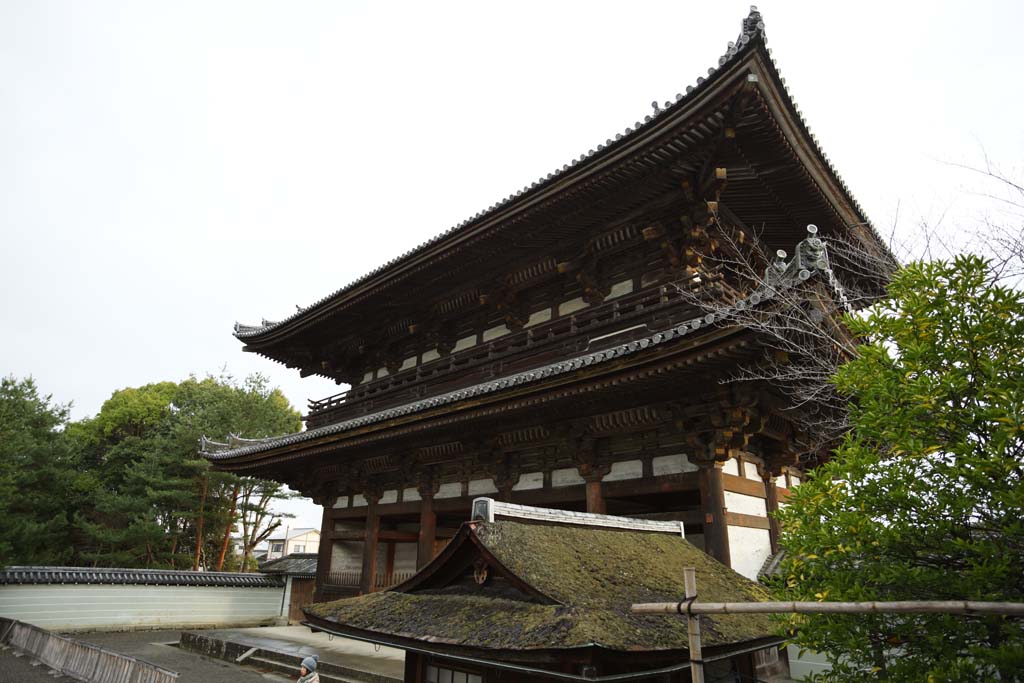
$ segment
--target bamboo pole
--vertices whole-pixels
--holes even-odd
[[[969,601],[927,601],[811,602],[790,601],[770,602],[694,602],[687,607],[687,602],[690,597],[690,584],[686,583],[687,601],[667,603],[640,603],[632,605],[631,612],[642,614],[658,614],[662,613],[681,614],[726,614],[785,613],[935,613],[968,615],[979,614],[997,614],[1024,617],[1024,603]]]
[[[698,616],[688,611],[687,616],[689,657],[691,665],[691,683],[704,683],[704,676],[700,625]],[[697,595],[695,572],[695,568],[684,568],[684,584],[687,601],[692,604]]]

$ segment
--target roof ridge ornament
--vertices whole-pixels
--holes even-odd
[[[581,526],[675,534],[685,538],[683,521],[664,521],[643,519],[529,506],[497,501],[488,497],[475,498],[472,504],[471,522],[493,523],[499,517],[517,520],[525,520]]]

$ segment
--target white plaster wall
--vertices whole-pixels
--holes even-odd
[[[770,542],[768,530],[734,526],[730,525],[728,529],[730,553],[732,569],[749,579],[756,580],[758,572],[763,565],[770,553]]]
[[[832,669],[825,656],[821,653],[810,650],[801,650],[793,645],[786,649],[789,658],[790,675],[793,680],[800,681],[812,674],[822,674]]]
[[[722,469],[723,473],[739,476],[739,472],[738,461],[734,458],[729,458],[723,465]]]
[[[379,504],[387,504],[396,503],[398,499],[398,493],[397,489],[391,489],[383,492],[379,501]]]
[[[414,367],[417,365],[417,356],[412,356],[403,360],[403,361],[399,369],[400,371]]]
[[[367,501],[365,497],[361,494],[357,494],[352,497],[352,507],[358,507],[367,506]]]
[[[615,283],[610,289],[609,294],[605,297],[605,301],[619,297],[632,292],[633,290],[633,282],[631,279]]]
[[[497,492],[497,490],[492,479],[477,479],[469,481],[468,490],[470,496],[478,496]]]
[[[533,313],[529,317],[529,318],[524,327],[528,327],[549,321],[552,317],[552,308],[547,308]]]
[[[482,335],[482,341],[485,342],[507,335],[510,331],[508,327],[505,324],[490,328],[484,331]]]
[[[513,491],[530,490],[543,488],[543,472],[529,472],[521,475],[519,480],[513,488]]]
[[[580,297],[578,297],[561,303],[558,307],[558,312],[560,316],[564,316],[588,307],[588,304]]]
[[[476,346],[476,335],[474,334],[458,340],[457,341],[452,350],[453,353]]]
[[[0,586],[0,616],[16,619],[47,629],[59,631],[103,630],[129,630],[135,628],[172,628],[205,626],[218,627],[267,624],[274,623],[280,616],[284,587],[264,588],[107,585],[8,585]]]
[[[637,479],[643,477],[643,465],[641,460],[632,460],[628,461],[622,461],[613,463],[608,474],[604,477],[604,481],[612,481],[633,479]]]
[[[767,511],[765,499],[729,491],[725,491],[725,502],[727,511],[763,517],[767,517]]]
[[[652,467],[654,476],[664,476],[698,470],[697,466],[690,463],[686,455],[682,454],[672,454],[674,455],[659,456],[652,459]]]
[[[333,506],[335,509],[348,507],[349,503],[349,496],[338,496]]]
[[[432,349],[424,352],[421,357],[421,362],[424,363],[430,362],[439,358],[440,358],[440,352],[436,349]]]
[[[560,487],[577,485],[581,485],[586,482],[579,474],[577,468],[564,468],[552,470],[552,487]]]
[[[761,479],[757,471],[757,467],[755,463],[744,461],[744,473],[745,477],[749,479],[754,480],[760,481]]]
[[[457,482],[453,482],[449,483],[441,484],[435,497],[435,499],[440,499],[461,497],[461,483]]]
[[[403,502],[412,502],[421,501],[421,496],[419,495],[418,488],[413,487],[403,489]]]

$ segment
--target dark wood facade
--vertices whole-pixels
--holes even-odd
[[[814,222],[823,236],[877,245],[879,240],[808,132],[765,48],[758,14],[744,20],[744,33],[706,80],[574,163],[282,322],[235,329],[246,350],[352,387],[342,394],[310,403],[306,432],[208,455],[220,469],[281,480],[324,505],[318,578],[318,598],[372,591],[395,582],[433,557],[469,513],[472,498],[481,495],[528,505],[684,521],[688,536],[718,559],[750,575],[775,546],[779,532],[768,516],[801,474],[802,439],[784,398],[769,384],[722,382],[738,367],[769,354],[758,335],[742,327],[718,324],[690,295],[730,305],[750,302],[752,284],[723,275],[722,260],[748,257],[744,243],[799,253],[809,245],[804,225]]]

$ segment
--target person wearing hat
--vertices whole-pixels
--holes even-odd
[[[314,655],[306,657],[302,660],[300,668],[300,676],[295,683],[321,683],[316,669],[318,664],[318,655]]]

